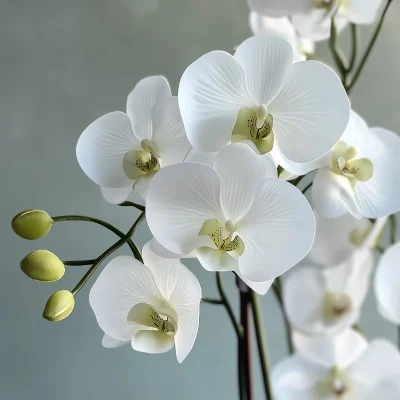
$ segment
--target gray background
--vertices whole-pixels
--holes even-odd
[[[161,0],[160,8],[156,0],[0,0],[0,177],[2,188],[0,199],[1,272],[0,279],[0,398],[9,400],[26,399],[147,399],[155,398],[180,399],[236,399],[235,338],[224,309],[202,304],[200,330],[194,350],[181,366],[177,363],[173,352],[158,356],[135,353],[127,347],[112,351],[103,349],[100,344],[102,335],[88,303],[89,284],[78,296],[76,309],[70,318],[56,325],[41,319],[42,308],[50,294],[61,288],[71,289],[83,273],[83,267],[71,267],[61,282],[50,284],[35,283],[22,274],[19,268],[21,257],[38,248],[50,249],[64,259],[93,258],[114,242],[116,238],[101,228],[84,223],[59,223],[47,237],[38,242],[27,242],[14,235],[9,227],[12,216],[25,208],[43,208],[53,215],[80,213],[108,220],[126,231],[137,214],[134,210],[107,205],[102,199],[98,189],[81,171],[75,159],[75,144],[82,130],[94,119],[112,110],[124,109],[126,97],[137,81],[147,75],[162,74],[168,77],[175,95],[180,76],[187,65],[206,52],[215,49],[229,50],[249,36],[245,0]],[[400,29],[398,22],[400,6],[397,2],[392,9],[371,60],[354,92],[353,105],[369,122],[400,132],[400,86],[398,77]],[[266,326],[272,361],[278,361],[286,352],[280,312],[271,292],[264,297]],[[378,318],[372,296],[367,303],[362,325],[371,337],[380,336],[395,338],[395,329]],[[214,277],[193,262],[190,266],[199,278],[206,296],[216,295]],[[151,237],[145,223],[134,236],[141,246]],[[255,358],[257,396],[263,398],[257,360]],[[227,285],[232,295],[232,301],[236,301],[233,281],[227,277]],[[321,45],[318,54],[327,55],[326,47]],[[363,29],[364,44],[370,30]]]

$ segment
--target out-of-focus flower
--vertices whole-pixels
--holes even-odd
[[[400,138],[394,133],[381,128],[368,128],[365,122],[353,111],[349,124],[343,136],[331,152],[330,165],[319,169],[314,181],[312,191],[313,206],[319,214],[329,218],[339,217],[350,211],[357,218],[363,217],[372,218],[387,216],[400,210],[400,164],[397,159],[400,152]]]
[[[182,162],[185,158],[190,148],[183,125],[176,96],[172,96],[168,82],[163,76],[153,76],[141,80],[129,95],[127,102],[127,114],[120,112],[112,112],[101,117],[92,123],[81,135],[78,141],[76,151],[79,164],[85,173],[96,183],[101,186],[104,197],[111,203],[121,203],[131,195],[133,190],[139,193],[141,197],[145,200],[150,181],[159,169],[167,165]]]
[[[145,244],[142,252],[144,264],[131,257],[121,256],[114,259],[106,266],[93,286],[90,293],[89,300],[100,327],[112,340],[108,337],[103,338],[103,346],[108,347],[116,347],[129,340],[134,350],[150,353],[160,353],[168,351],[175,345],[178,362],[182,362],[191,350],[196,337],[199,323],[199,308],[201,297],[201,289],[197,278],[183,265],[177,260],[170,260],[159,257],[150,250],[149,244]]]
[[[374,280],[375,295],[378,303],[378,308],[382,316],[386,319],[397,325],[400,325],[400,271],[399,267],[400,255],[400,243],[396,243],[387,249],[380,259]]]
[[[178,99],[189,142],[200,151],[213,152],[220,150],[230,141],[250,141],[260,154],[270,152],[273,148],[273,158],[277,157],[280,165],[286,168],[284,164],[285,159],[300,163],[307,163],[317,159],[326,153],[337,141],[343,133],[348,122],[349,110],[349,101],[340,80],[332,70],[323,64],[315,61],[304,61],[293,64],[293,50],[286,40],[273,36],[253,36],[241,44],[237,49],[234,56],[222,51],[214,51],[203,56],[189,66],[184,73],[180,82]],[[283,155],[283,162],[278,158]]]
[[[275,165],[268,155],[258,155],[246,144],[231,144],[219,152],[212,168],[203,163],[185,163],[168,167],[159,172],[153,181],[148,194],[146,214],[149,227],[157,241],[169,250],[177,254],[187,254],[194,251],[203,267],[212,271],[239,271],[244,278],[256,282],[264,282],[275,278],[294,265],[306,255],[312,245],[315,229],[314,215],[307,201],[300,191],[288,182],[276,179],[277,175]]]
[[[351,256],[340,265],[326,269],[307,267],[301,267],[289,275],[284,281],[284,306],[288,319],[295,329],[308,334],[317,335],[336,334],[351,326],[359,320],[360,310],[368,291],[371,272],[374,265],[373,255],[369,249],[363,249],[354,252]]]
[[[375,340],[368,344],[365,338],[355,331],[348,330],[334,337],[315,338],[295,335],[294,339],[299,353],[280,362],[274,369],[272,375],[272,381],[273,389],[276,400],[329,400],[333,399],[376,400],[394,400],[400,397],[400,388],[398,384],[400,377],[400,355],[397,349],[389,342],[381,339]]]

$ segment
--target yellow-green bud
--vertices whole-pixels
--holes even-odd
[[[40,239],[46,235],[50,231],[53,221],[48,213],[44,211],[40,210],[27,210],[18,214],[13,218],[12,223],[12,228],[16,234],[25,239],[32,240]]]
[[[46,304],[42,317],[52,322],[60,321],[68,317],[72,312],[74,308],[75,302],[73,294],[67,290],[61,290],[54,293],[49,299]]]
[[[22,270],[26,275],[35,280],[43,282],[53,282],[58,280],[62,278],[65,272],[65,267],[63,263],[56,255],[49,251],[45,250],[37,250],[30,253],[24,257],[20,264]]]

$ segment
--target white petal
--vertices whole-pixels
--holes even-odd
[[[318,400],[320,399],[315,390],[317,384],[329,371],[322,367],[311,363],[299,355],[294,355],[279,362],[274,368],[272,372],[271,379],[273,390],[276,400]]]
[[[258,36],[251,37],[243,42],[237,49],[234,56],[242,66],[245,72],[245,77],[248,90],[257,105],[263,104],[268,105],[277,94],[282,87],[289,69],[293,63],[293,51],[291,46],[286,40],[272,36]]]
[[[289,183],[281,180],[269,178],[260,183],[255,193],[253,203],[249,211],[238,224],[237,232],[242,239],[245,245],[244,253],[239,258],[240,271],[246,278],[256,282],[261,282],[275,278],[304,258],[310,249],[314,238],[315,230],[315,218],[309,203],[300,191]]]
[[[231,255],[224,251],[207,247],[201,247],[195,250],[195,254],[199,261],[202,266],[208,271],[236,271],[238,268],[238,262],[233,255]]]
[[[293,335],[293,339],[296,349],[300,355],[307,359],[311,362],[320,365],[329,369],[336,365],[341,369],[345,369],[354,363],[368,347],[368,341],[360,334],[350,328],[335,336],[329,336],[317,337],[307,336],[295,331]]]
[[[162,76],[153,76],[141,79],[129,95],[127,99],[127,113],[131,120],[133,129],[139,140],[152,138],[153,129],[151,117],[151,111],[154,105],[159,101],[168,96],[171,96],[171,92],[169,84],[166,78]]]
[[[236,273],[243,282],[253,290],[260,295],[265,295],[272,285],[274,281],[274,279],[269,280],[262,282],[255,282],[247,279],[241,274],[239,270]]]
[[[162,167],[179,162],[183,162],[189,151],[190,147],[186,134],[180,112],[178,102],[177,96],[168,96],[156,103],[152,109],[153,135],[152,140],[156,145],[158,153],[162,161]]]
[[[213,167],[215,161],[216,155],[217,157],[218,152],[209,153],[203,152],[200,151],[194,148],[192,148],[185,159],[185,162],[197,162],[209,165],[211,167]]]
[[[326,218],[321,216],[315,212],[316,222],[316,233],[313,245],[308,257],[312,262],[326,266],[339,264],[349,257],[356,248],[356,245],[351,242],[351,235],[355,230],[366,232],[372,223],[367,219],[356,219],[350,213],[337,218]]]
[[[106,334],[105,333],[102,339],[102,346],[106,348],[112,349],[120,347],[130,342],[131,341],[122,341],[114,338]]]
[[[257,12],[261,14],[267,15],[273,17],[279,17],[296,14],[302,12],[308,11],[312,7],[312,3],[308,0],[278,0],[280,1],[272,0],[248,0],[249,6],[252,10]]]
[[[88,126],[81,135],[78,141],[76,149],[76,153],[79,164],[88,177],[101,186],[112,188],[126,187],[132,184],[132,181],[124,174],[122,162],[125,154],[131,150],[140,149],[140,143],[133,132],[130,121],[127,115],[121,112],[112,112],[101,117]]]
[[[122,203],[128,199],[133,193],[133,189],[132,184],[128,186],[120,188],[111,188],[101,187],[101,192],[106,201],[112,204],[118,204]]]
[[[156,240],[169,250],[179,254],[186,254],[201,246],[212,243],[208,236],[200,236],[199,233],[204,222],[209,219],[217,219],[221,216],[220,201],[220,185],[219,178],[215,171],[207,165],[198,163],[183,163],[169,166],[161,169],[154,177],[147,196],[146,209],[147,222],[152,233]]]
[[[350,110],[349,101],[343,86],[335,72],[324,64],[314,61],[304,61],[293,64],[289,71],[282,90],[272,102],[269,107],[270,111],[274,118],[274,127],[275,139],[282,153],[289,159],[295,162],[302,163],[314,161],[330,150],[342,135],[348,123]]]
[[[295,328],[302,332],[309,333],[320,333],[323,329],[323,312],[322,308],[325,292],[325,281],[321,270],[308,268],[303,268],[290,274],[284,282],[284,303],[285,311],[290,322]]]
[[[345,215],[348,211],[348,205],[346,199],[347,198],[344,190],[341,185],[342,183],[346,184],[347,179],[336,174],[329,168],[323,168],[318,171],[316,176],[314,179],[312,189],[312,203],[317,213],[328,218],[336,218]]]
[[[375,293],[378,303],[379,309],[383,309],[381,315],[397,325],[400,325],[400,272],[399,268],[400,252],[400,243],[396,243],[386,250],[379,262],[375,277],[374,285]]]
[[[105,333],[117,339],[125,341],[130,340],[135,331],[135,327],[128,324],[127,319],[129,312],[133,306],[139,303],[154,304],[162,297],[150,270],[141,263],[132,257],[124,256],[119,256],[110,261],[100,274],[90,291],[89,299],[90,303],[100,327]]]
[[[166,334],[162,332],[155,330],[141,330],[132,337],[131,344],[132,348],[137,351],[142,352],[153,354],[158,353],[164,353],[170,350],[174,345],[174,337]]]
[[[253,200],[254,193],[260,181],[268,176],[277,178],[277,174],[275,165],[271,158],[267,155],[257,155],[247,144],[242,143],[228,145],[219,152],[217,156],[213,167],[220,177],[221,183],[221,204],[226,218],[235,222],[239,220],[248,210]]]
[[[192,348],[197,334],[199,323],[199,312],[201,296],[201,287],[195,275],[186,267],[177,260],[170,260],[160,257],[151,251],[149,242],[144,246],[142,254],[146,264],[152,271],[156,282],[163,296],[171,307],[176,311],[178,328],[175,337],[176,352],[178,361],[182,362],[186,357]]]
[[[350,0],[352,1],[345,2],[340,9],[340,14],[351,22],[355,24],[371,24],[375,21],[378,12],[383,1],[381,0]]]
[[[155,173],[146,173],[138,178],[135,183],[134,186],[134,193],[136,193],[142,198],[144,202],[146,202],[147,196],[150,186],[151,183],[155,175]]]
[[[241,107],[254,105],[246,88],[244,69],[238,61],[228,53],[220,51],[214,51],[203,56],[189,66],[185,71],[180,82],[178,96],[180,109],[188,138],[191,144],[199,150],[207,152],[216,152],[231,140],[232,131],[237,119],[238,112]]]

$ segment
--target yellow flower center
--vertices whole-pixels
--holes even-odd
[[[239,142],[245,140],[251,140],[255,145],[260,153],[263,154],[270,152],[272,150],[274,142],[273,125],[273,116],[270,114],[266,105],[263,104],[255,110],[247,107],[240,108],[238,115],[237,120],[232,132],[232,142]]]
[[[345,316],[352,311],[352,302],[350,297],[346,293],[338,292],[327,292],[324,297],[323,311],[323,315],[326,322],[330,324],[335,322],[339,319]]]

